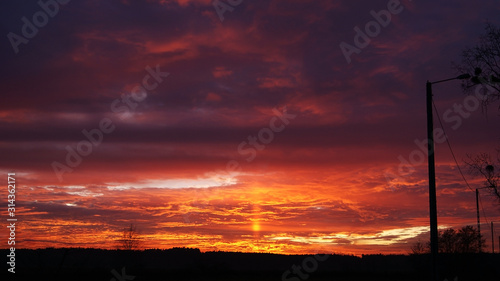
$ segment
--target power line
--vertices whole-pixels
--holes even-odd
[[[434,109],[438,118],[439,123],[444,133],[445,139],[455,163],[458,170],[459,171],[462,178],[466,184],[466,185],[470,190],[474,192],[474,191],[470,186],[462,171],[462,170],[456,158],[448,137],[440,117],[439,111],[438,111],[434,101],[432,101]],[[488,219],[485,213],[480,196],[479,198],[479,202],[483,213],[483,217],[484,217],[487,223],[488,223]]]
[[[487,216],[486,216],[482,203],[480,195],[479,197],[479,201],[483,214],[484,217],[486,221],[486,223],[489,223],[488,220]]]
[[[441,127],[444,133],[445,138],[448,146],[450,150],[451,154],[458,169],[462,177],[468,188],[472,191],[474,191],[470,186],[463,173],[461,169],[460,165],[459,165],[452,148],[449,141],[448,136],[445,130],[443,125],[438,111],[436,106],[434,102],[433,101],[433,106],[439,121]]]

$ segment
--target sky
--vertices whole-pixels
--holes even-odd
[[[16,248],[75,247],[116,248],[124,229],[134,223],[140,235],[142,248],[192,247],[205,251],[269,252],[284,254],[331,253],[355,254],[408,253],[413,242],[429,240],[428,176],[425,149],[426,132],[425,82],[458,76],[451,63],[460,63],[462,50],[475,45],[488,20],[498,27],[499,1],[425,1],[237,0],[180,0],[40,1],[7,0],[0,3],[0,31],[4,35],[0,41],[2,100],[0,104],[0,158],[2,218],[7,218],[7,173],[15,173],[16,193]],[[485,152],[496,156],[500,136],[498,103],[483,111],[475,97],[464,94],[458,80],[433,86],[435,107],[435,128],[440,128],[439,115],[455,155],[471,187],[466,187],[444,139],[436,143],[436,165],[438,221],[440,229],[476,224],[475,194],[472,189],[482,186],[482,180],[468,173],[463,161],[467,156]],[[481,190],[482,228],[490,248],[489,222],[496,221],[495,236],[500,235],[500,208],[496,199]],[[7,248],[8,231],[2,226],[0,248]]]

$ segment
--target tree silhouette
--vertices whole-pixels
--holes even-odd
[[[476,253],[480,252],[485,245],[485,241],[479,233],[477,229],[469,225],[462,228],[456,234],[457,244],[457,248],[454,250],[459,253]]]
[[[440,253],[479,253],[481,249],[485,247],[485,241],[479,233],[476,228],[470,226],[466,226],[457,231],[453,228],[447,229],[443,231],[439,231],[438,236],[438,244]],[[411,246],[411,250],[413,254],[417,254],[430,253],[430,243],[429,241],[425,247],[423,243],[419,241]]]
[[[469,73],[475,75],[470,79],[462,80],[462,85],[465,92],[469,94],[474,90],[474,94],[480,93],[480,99],[483,104],[485,111],[490,103],[500,100],[500,28],[488,22],[485,27],[484,33],[480,36],[478,44],[473,47],[468,47],[462,51],[462,63],[454,66],[454,68],[461,73]],[[497,167],[496,172],[488,154],[481,154],[474,157],[469,156],[465,162],[469,167],[472,174],[481,175],[486,181],[485,187],[489,188],[500,200],[500,194],[498,189],[498,185],[500,174]],[[497,162],[500,164],[500,157]]]
[[[498,184],[500,183],[500,172],[498,167],[500,167],[500,153],[495,166],[489,154],[483,153],[476,156],[467,155],[467,159],[464,161],[469,168],[469,173],[476,176],[481,176],[484,180],[484,188],[489,190],[500,202],[500,192],[498,188]]]
[[[427,246],[419,240],[419,241],[414,244],[410,247],[412,254],[422,254],[429,253],[429,250]]]
[[[134,250],[138,249],[141,241],[141,239],[136,227],[134,224],[130,224],[129,228],[128,228],[123,231],[122,238],[118,240],[122,249],[127,250]]]
[[[462,85],[465,92],[470,93],[475,85],[481,84],[481,85],[485,86],[482,90],[488,94],[485,97],[482,101],[485,108],[491,103],[500,99],[500,29],[488,22],[485,27],[485,33],[480,36],[477,46],[465,48],[462,53],[462,62],[459,64],[454,64],[454,68],[461,73],[468,73],[474,76],[470,79],[462,80]],[[480,90],[482,89],[476,88],[474,90]]]
[[[459,248],[462,246],[458,243],[459,238],[455,230],[451,228],[443,231],[442,232],[440,231],[438,235],[438,243],[439,247],[438,251],[441,253],[455,253],[459,252]]]

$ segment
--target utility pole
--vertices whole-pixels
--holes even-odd
[[[496,252],[495,251],[494,248],[494,235],[493,220],[491,223],[491,227],[492,243],[492,253]]]
[[[431,263],[431,270],[432,280],[439,281],[438,272],[438,232],[437,211],[435,166],[434,143],[434,135],[433,112],[433,100],[432,85],[435,84],[453,80],[462,80],[472,78],[469,74],[465,73],[456,77],[433,82],[427,81],[426,84],[426,99],[427,121],[427,132],[428,142],[427,146],[428,152],[428,164],[429,186],[429,206],[430,228]]]
[[[432,106],[432,83],[427,80],[426,89],[427,125],[428,143],[428,163],[429,185],[429,196],[430,218],[430,234],[431,256],[431,271],[434,281],[438,281],[438,271],[437,267],[438,251],[438,237],[436,191],[435,170],[434,147],[434,136],[433,128],[434,130]]]
[[[477,218],[477,225],[479,236],[479,252],[481,252],[481,239],[480,222],[479,204],[479,191],[476,187],[476,200]]]

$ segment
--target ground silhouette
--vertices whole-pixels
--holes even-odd
[[[312,262],[313,255],[285,255],[258,253],[216,252],[201,252],[197,249],[179,248],[164,250],[147,250],[141,251],[74,248],[48,249],[35,250],[23,249],[16,249],[16,274],[10,274],[5,268],[4,273],[8,273],[9,280],[113,280],[117,281],[124,280],[144,281],[149,280],[262,280],[290,281],[313,280],[399,280],[429,280],[428,267],[430,256],[425,254],[421,255],[366,255],[360,256],[336,255],[322,256],[321,261]],[[500,280],[500,254],[454,254],[440,255],[441,280],[452,280],[458,276],[458,280]],[[293,266],[300,267],[301,274],[293,273]],[[9,254],[7,250],[0,250],[4,257]],[[304,272],[304,266],[310,270]]]

